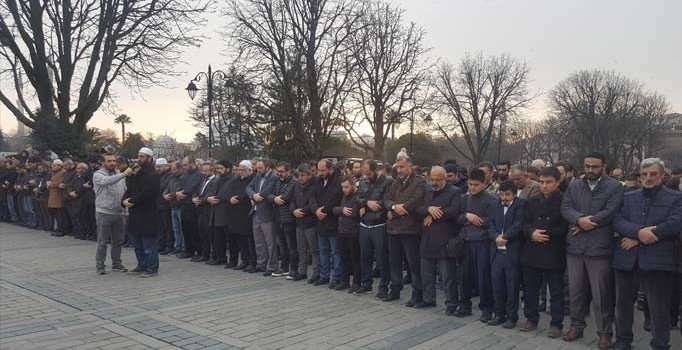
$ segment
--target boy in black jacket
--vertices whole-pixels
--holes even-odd
[[[342,290],[350,288],[349,293],[353,293],[359,289],[360,285],[360,250],[358,234],[360,221],[356,191],[355,178],[349,176],[344,178],[341,184],[343,195],[340,205],[333,209],[333,213],[338,216],[338,233],[337,242],[341,260],[342,280],[335,287],[336,290]],[[350,276],[353,276],[352,287],[350,284]]]

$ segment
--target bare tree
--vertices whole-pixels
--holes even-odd
[[[318,156],[321,152],[321,143],[341,124],[338,115],[340,106],[345,100],[350,70],[350,65],[345,43],[359,18],[356,0],[312,0],[306,1],[232,0],[225,14],[230,21],[228,28],[231,34],[229,44],[237,49],[239,55],[236,62],[244,65],[262,82],[258,84],[268,92],[262,95],[261,102],[276,115],[272,122],[286,125],[291,128],[291,137],[296,140],[302,154],[307,157]]]
[[[644,86],[638,81],[621,76],[612,71],[594,70],[583,70],[574,73],[557,85],[549,94],[552,111],[562,125],[566,143],[577,155],[588,150],[598,150],[606,153],[610,160],[626,168],[630,168],[635,160],[641,159],[649,152],[654,152],[658,146],[656,135],[665,128],[666,119],[661,117],[670,109],[664,96],[645,91]]]
[[[513,116],[526,107],[531,99],[528,95],[528,82],[529,68],[525,62],[508,55],[489,56],[466,54],[457,67],[444,62],[437,68],[434,81],[435,93],[434,99],[436,106],[445,110],[436,127],[450,142],[452,146],[460,156],[474,163],[481,161],[495,135],[496,125],[504,121],[503,119]],[[466,142],[466,150],[458,146],[452,139],[452,134],[459,134]]]
[[[12,102],[12,96],[0,90],[0,100],[18,120],[38,133],[62,132],[62,136],[78,141],[92,115],[109,98],[112,85],[116,80],[135,90],[151,85],[164,83],[164,77],[173,72],[182,48],[198,43],[198,37],[192,34],[201,19],[207,0],[188,1],[180,0],[140,0],[130,1],[108,0],[74,0],[52,1],[28,0],[4,0],[0,5],[0,58],[9,65],[18,103]],[[26,77],[27,83],[22,85],[22,77]]]
[[[344,127],[349,133],[353,142],[358,146],[371,152],[375,158],[382,159],[385,143],[390,131],[408,114],[414,112],[416,95],[424,80],[427,70],[424,64],[424,55],[427,51],[423,45],[425,31],[413,23],[405,23],[402,9],[381,0],[372,1],[363,12],[359,28],[351,37],[348,44],[352,53],[354,65],[353,83],[350,98],[352,105],[347,113]],[[359,129],[364,125],[370,125],[373,136],[373,143],[369,143],[361,137]]]

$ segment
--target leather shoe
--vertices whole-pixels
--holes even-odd
[[[459,308],[454,314],[455,317],[463,317],[470,316],[472,315],[472,311],[469,309],[465,309]]]
[[[599,338],[598,344],[598,348],[603,350],[608,349],[611,347],[612,343],[611,336],[607,335],[601,335]]]
[[[435,301],[425,302],[427,301],[423,301],[419,303],[417,303],[414,307],[417,309],[424,309],[429,308],[436,307],[436,303]]]
[[[564,334],[562,338],[563,340],[568,342],[572,342],[583,337],[583,335],[582,331],[579,331],[575,329],[571,328],[565,333]]]
[[[450,316],[454,316],[456,314],[457,310],[457,308],[455,307],[448,306],[445,311],[445,315]]]
[[[488,321],[487,324],[491,326],[496,326],[501,325],[505,323],[505,320],[501,318],[497,317]],[[483,321],[483,316],[482,319],[481,321]]]
[[[400,294],[398,293],[389,292],[388,295],[381,301],[388,302],[389,302],[400,299]]]
[[[506,320],[502,326],[502,327],[506,329],[512,329],[516,327],[517,323],[516,321],[508,320],[507,321]]]
[[[329,284],[329,279],[325,278],[318,278],[313,284],[314,286],[318,286],[327,285]]]
[[[525,332],[532,332],[536,330],[537,329],[537,325],[534,323],[530,321],[526,321],[519,329],[520,331]]]
[[[483,314],[480,318],[479,321],[483,323],[487,323],[492,320],[492,315],[487,314]]]

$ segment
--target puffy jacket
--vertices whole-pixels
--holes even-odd
[[[283,181],[278,178],[275,184],[273,193],[266,196],[266,201],[273,206],[275,213],[275,221],[279,223],[295,223],[295,218],[293,214],[290,210],[289,204],[293,195],[294,189],[298,181],[292,176],[290,176]],[[280,196],[286,202],[280,206],[274,202],[274,198]]]
[[[314,201],[314,190],[317,179],[313,177],[307,183],[303,184],[297,181],[293,189],[292,199],[289,204],[289,209],[292,214],[297,209],[303,210],[305,214],[302,218],[296,218],[297,225],[303,228],[309,228],[314,226],[317,220],[313,211],[311,211],[311,202]]]
[[[603,174],[594,190],[590,189],[587,180],[576,180],[571,182],[563,197],[561,211],[562,215],[570,224],[575,226],[580,218],[584,216],[592,216],[592,220],[598,226],[592,230],[575,235],[567,234],[567,253],[578,256],[605,257],[612,257],[614,242],[611,224],[615,213],[620,206],[623,196],[623,186],[617,181]]]
[[[359,208],[365,208],[365,214],[361,218],[362,223],[369,226],[386,223],[387,217],[387,208],[383,207],[377,212],[372,211],[367,205],[367,201],[375,201],[382,203],[387,192],[391,185],[392,180],[388,178],[382,173],[373,181],[367,178],[364,178],[360,181],[357,193]]]
[[[632,271],[636,264],[639,269],[646,271],[677,271],[675,245],[682,229],[682,193],[662,186],[654,189],[640,189],[626,193],[619,211],[615,215],[613,222],[614,229],[621,236],[637,240],[639,230],[645,227],[656,226],[653,231],[659,240],[653,244],[645,245],[641,244],[628,251],[623,250],[619,244],[615,247],[613,262],[613,267],[620,270]]]

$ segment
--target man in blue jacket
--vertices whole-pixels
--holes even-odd
[[[523,244],[522,226],[524,218],[525,200],[516,196],[517,188],[512,181],[503,181],[499,187],[499,193],[500,199],[494,207],[488,222],[488,235],[491,242],[491,269],[495,314],[495,318],[489,321],[489,325],[498,325],[502,324],[504,328],[509,329],[514,328],[518,320],[519,296],[520,255]]]
[[[630,349],[633,338],[632,328],[633,320],[633,305],[636,299],[638,285],[647,297],[651,318],[651,331],[652,339],[650,344],[653,349],[669,349],[670,327],[670,308],[676,268],[675,246],[682,224],[682,193],[669,189],[661,184],[665,175],[664,164],[659,158],[649,158],[642,161],[640,165],[640,178],[643,188],[627,193],[619,210],[615,216],[613,225],[620,238],[620,243],[615,249],[613,261],[616,284],[616,338],[615,349]]]

